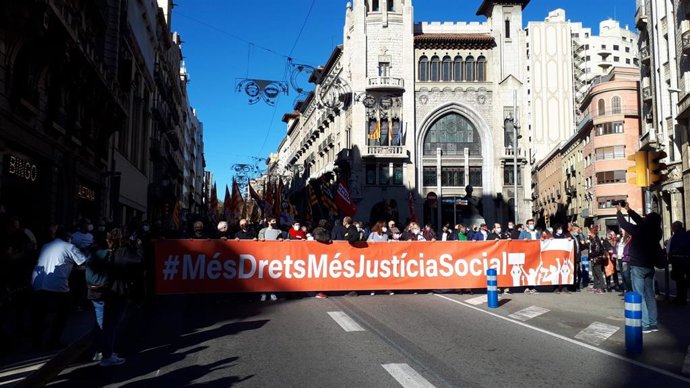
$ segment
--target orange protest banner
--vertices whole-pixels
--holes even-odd
[[[233,241],[211,240],[164,240],[156,242],[155,250],[156,270],[156,289],[158,294],[239,292],[384,290],[486,288],[486,270],[493,268],[498,271],[498,287],[571,284],[573,280],[572,242],[568,240],[522,241],[507,240],[478,242],[395,242],[359,243],[335,242],[327,244],[311,241]]]

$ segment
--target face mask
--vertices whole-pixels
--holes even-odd
[[[535,226],[533,225],[528,225],[529,230],[534,230],[535,228]]]
[[[96,229],[100,232],[104,232],[106,229],[106,227],[104,226],[100,226]]]
[[[297,231],[298,230],[301,228],[298,226],[293,226],[293,229]]]
[[[502,229],[503,228],[496,228],[496,233],[501,233]]]
[[[514,226],[513,225],[509,225],[508,228],[508,230],[510,230],[514,229]]]
[[[558,231],[557,229],[557,234],[563,234],[563,230],[559,229]]]
[[[90,224],[87,226],[87,230],[89,231],[93,231],[94,227],[92,224]]]
[[[383,227],[382,230],[382,232],[385,232],[383,233],[387,232],[387,228],[385,227]]]
[[[413,228],[412,233],[417,234],[421,233],[420,232],[420,230],[418,229],[414,229]]]
[[[150,227],[146,225],[144,226],[143,227],[143,231],[148,232],[150,229]]]

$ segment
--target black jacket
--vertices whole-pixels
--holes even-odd
[[[628,255],[630,259],[630,265],[634,266],[652,268],[654,267],[654,257],[657,255],[660,248],[659,242],[662,236],[661,228],[652,224],[632,210],[628,210],[628,214],[636,224],[632,224],[626,220],[621,212],[617,212],[617,219],[620,227],[630,234],[632,238],[628,241],[629,246]]]
[[[357,229],[354,225],[350,225],[350,226],[346,228],[344,235],[344,239],[347,241],[351,243],[359,241],[360,235]]]

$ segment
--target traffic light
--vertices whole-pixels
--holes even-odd
[[[634,161],[635,165],[628,167],[627,173],[634,174],[634,177],[629,178],[628,181],[629,184],[633,184],[639,187],[648,187],[647,166],[648,158],[647,151],[638,151],[634,154],[629,156],[628,160]]]
[[[661,183],[665,181],[667,177],[666,171],[667,165],[660,160],[667,158],[667,153],[663,151],[649,151],[647,157],[647,163],[649,174],[648,182],[650,186],[653,186]]]

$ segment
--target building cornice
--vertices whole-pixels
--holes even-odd
[[[419,34],[414,37],[414,42],[415,48],[422,49],[452,49],[456,48],[473,49],[490,49],[497,46],[494,37],[489,34],[472,33],[462,34],[455,33],[453,34],[431,33],[429,34]]]

